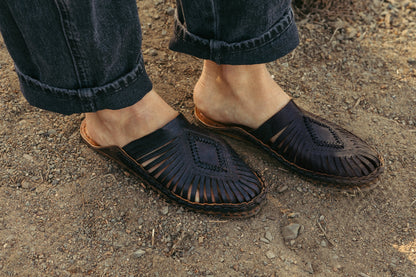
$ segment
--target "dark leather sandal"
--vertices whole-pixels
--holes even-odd
[[[361,186],[369,183],[378,177],[384,170],[382,157],[373,149],[361,139],[340,127],[326,120],[301,109],[291,100],[283,109],[278,112],[257,129],[252,130],[244,126],[234,125],[226,125],[212,120],[206,117],[195,107],[195,117],[205,126],[235,137],[243,138],[255,143],[268,152],[276,159],[295,171],[307,177],[327,183],[340,184],[342,188]],[[275,136],[275,142],[270,141]]]
[[[247,217],[256,214],[259,210],[262,202],[265,198],[265,185],[254,172],[246,165],[223,139],[189,123],[183,115],[179,115],[165,126],[146,136],[132,142],[121,148],[117,146],[101,147],[94,142],[87,134],[85,120],[81,123],[81,135],[83,139],[91,148],[104,155],[115,160],[126,169],[142,179],[145,183],[171,200],[196,211],[226,217]]]

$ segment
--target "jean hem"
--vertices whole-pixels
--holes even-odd
[[[133,70],[112,82],[101,86],[86,88],[73,89],[59,88],[48,85],[23,73],[16,67],[16,71],[20,80],[21,89],[24,96],[31,105],[43,109],[67,115],[76,113],[93,112],[104,109],[121,109],[132,105],[141,100],[152,88],[152,84],[145,70],[142,58]]]
[[[299,45],[299,38],[297,28],[295,24],[293,11],[290,7],[284,14],[280,20],[266,32],[255,38],[239,42],[228,42],[202,38],[188,31],[176,17],[175,22],[175,35],[169,44],[169,48],[174,51],[192,55],[199,58],[211,60],[219,64],[230,64],[234,65],[257,64],[270,62],[284,56],[289,53]]]

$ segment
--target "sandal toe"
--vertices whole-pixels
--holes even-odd
[[[223,139],[191,124],[181,114],[179,116],[160,129],[142,138],[136,140],[121,148],[116,146],[106,147],[95,146],[81,129],[82,136],[89,146],[101,153],[115,160],[127,169],[144,180],[149,185],[173,201],[196,211],[227,217],[246,217],[258,213],[261,202],[265,199],[265,186],[258,176],[247,166]]]
[[[216,122],[204,116],[199,110],[195,108],[195,116],[203,125],[232,136],[237,136],[255,143],[279,161],[295,171],[307,177],[327,183],[347,185],[361,185],[369,183],[376,179],[384,170],[383,159],[374,149],[358,137],[339,126],[300,108],[291,100],[286,106],[254,131],[239,125],[227,125]]]

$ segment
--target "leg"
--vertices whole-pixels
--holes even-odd
[[[374,180],[383,170],[383,160],[378,153],[357,137],[332,123],[304,111],[296,106],[290,98],[273,80],[268,72],[264,63],[271,61],[285,54],[297,45],[298,39],[289,1],[282,0],[240,1],[198,1],[197,5],[192,1],[184,0],[178,2],[179,10],[176,22],[175,37],[170,44],[172,49],[205,59],[203,71],[194,89],[194,97],[197,118],[206,126],[235,134],[238,133],[267,150],[272,156],[292,169],[306,176],[330,183],[340,183],[346,185],[360,185]],[[204,6],[207,12],[201,12],[197,9],[198,4]]]
[[[247,126],[253,129],[257,129],[260,125],[281,109],[289,102],[290,98],[271,77],[264,64],[250,65],[220,65],[205,59],[202,73],[194,89],[194,102],[198,109],[211,119],[228,124],[235,124]]]
[[[86,1],[45,1],[41,4],[37,4],[33,1],[7,1],[1,0],[1,29],[10,53],[14,59],[24,95],[32,105],[49,110],[65,114],[86,112],[88,132],[99,144],[122,146],[134,139],[141,137],[163,126],[178,114],[151,90],[152,86],[145,72],[141,51],[141,34],[135,1],[129,1],[122,5],[115,4],[111,1],[90,2]],[[152,110],[161,111],[155,117]]]
[[[231,217],[252,215],[259,211],[260,205],[265,196],[265,188],[263,183],[222,139],[193,126],[169,106],[154,92],[145,71],[141,51],[141,34],[135,1],[87,0],[72,1],[64,0],[33,1],[13,0],[0,0],[0,27],[9,51],[14,59],[24,95],[31,104],[49,110],[66,114],[85,112],[86,117],[81,126],[81,136],[90,147],[115,160],[136,175],[140,176],[144,182],[175,202],[199,211]]]
[[[290,98],[273,80],[267,70],[264,63],[272,61],[286,54],[295,48],[298,43],[298,37],[289,0],[233,1],[195,1],[183,0],[177,1],[178,11],[175,27],[175,37],[171,42],[171,49],[190,54],[205,59],[203,72],[194,90],[194,97],[195,105],[210,118],[226,123],[234,123],[256,128],[287,104]]]

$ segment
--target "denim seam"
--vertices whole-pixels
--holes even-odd
[[[273,42],[286,32],[289,27],[293,24],[293,13],[290,7],[285,15],[285,18],[277,23],[271,28],[260,36],[252,39],[234,43],[229,43],[222,41],[217,41],[204,39],[186,30],[186,28],[176,19],[176,30],[183,33],[183,40],[187,43],[192,44],[196,46],[205,45],[210,45],[210,51],[213,49],[211,48],[214,44],[225,46],[232,50],[233,53],[245,53],[256,50],[264,46]],[[284,22],[288,23],[282,28],[281,26]],[[281,30],[277,32],[277,30],[280,26]],[[259,45],[256,45],[256,41],[258,41]],[[263,40],[263,42],[259,42]]]
[[[130,86],[137,81],[137,80],[144,72],[143,59],[141,58],[139,63],[133,70],[121,77],[112,82],[100,87],[85,88],[79,89],[68,89],[52,87],[37,80],[23,73],[16,67],[16,71],[22,81],[23,81],[30,87],[36,88],[41,90],[46,93],[56,94],[60,97],[67,98],[94,99],[104,92],[107,96],[111,96],[118,93],[121,90]],[[90,96],[85,97],[81,92],[90,92]]]
[[[217,14],[216,9],[215,1],[211,0],[211,4],[213,16],[214,39],[217,40],[220,35],[219,22]]]
[[[85,64],[86,56],[79,44],[79,36],[75,26],[71,23],[69,10],[64,1],[55,0],[55,3],[58,9],[60,15],[62,30],[67,43],[74,66],[74,70],[79,78],[80,87],[88,85],[89,76],[88,75],[88,71],[85,69],[89,67]]]
[[[65,40],[71,59],[73,66],[74,71],[77,79],[78,85],[80,87],[82,86],[81,79],[78,71],[76,67],[76,62],[73,54],[72,51],[64,25],[64,21],[63,17],[62,12],[58,3],[57,0],[55,0],[55,5],[57,9],[59,16],[62,30]]]

